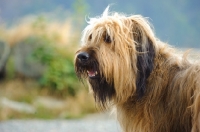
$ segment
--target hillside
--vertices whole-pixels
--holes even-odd
[[[112,5],[111,10],[116,11],[123,12],[127,14],[141,14],[146,17],[148,17],[153,26],[158,37],[162,40],[179,47],[191,47],[193,48],[200,47],[200,1],[196,0],[188,1],[190,0],[176,0],[178,1],[170,0],[166,1],[152,0],[153,1],[137,0],[134,1],[130,0],[123,1],[117,0],[103,0],[99,1],[89,0],[43,0],[25,0],[0,0],[0,21],[6,23],[10,25],[14,23],[21,18],[28,15],[35,15],[43,13],[51,13],[56,12],[56,16],[50,16],[54,19],[65,19],[65,17],[71,17],[78,13],[83,19],[86,15],[93,16],[100,15],[106,7],[106,6],[110,4]]]

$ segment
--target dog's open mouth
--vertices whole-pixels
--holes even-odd
[[[88,73],[89,78],[94,78],[98,77],[98,71],[94,70],[87,70],[87,75]]]

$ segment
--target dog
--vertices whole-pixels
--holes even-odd
[[[87,22],[88,24],[83,31],[81,41],[81,48],[76,52],[75,61],[75,72],[80,80],[87,80],[89,88],[93,95],[96,103],[97,103],[101,109],[116,108],[116,116],[124,132],[195,132],[200,131],[200,62],[190,62],[187,58],[187,53],[182,56],[176,54],[176,49],[168,44],[161,41],[156,37],[147,19],[139,15],[127,15],[115,12],[110,12],[108,6],[100,17],[89,18]]]

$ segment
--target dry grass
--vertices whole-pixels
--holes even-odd
[[[54,39],[58,45],[59,46],[67,45],[71,43],[71,39],[72,41],[76,36],[77,38],[77,34],[76,32],[72,30],[71,21],[72,20],[67,20],[64,22],[53,21],[49,21],[42,17],[37,17],[39,18],[29,19],[24,19],[19,22],[19,24],[17,24],[5,30],[3,26],[0,29],[0,31],[6,30],[3,33],[4,37],[9,44],[13,46],[22,40],[28,37],[29,36],[36,35],[40,35],[38,36],[44,35],[49,38]]]
[[[17,102],[25,103],[35,108],[37,112],[33,113],[29,113],[13,109],[8,106],[2,105],[0,107],[0,120],[3,120],[19,118],[41,118],[45,119],[62,118],[79,118],[87,114],[96,112],[94,101],[91,95],[84,89],[80,90],[76,96],[75,97],[69,96],[64,97],[62,96],[58,96],[61,94],[59,93],[54,94],[46,88],[42,89],[38,87],[37,83],[33,80],[29,79],[15,79],[8,81],[4,81],[0,83],[0,101],[4,98]],[[48,102],[41,101],[41,98],[45,99]]]

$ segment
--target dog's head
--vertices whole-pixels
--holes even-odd
[[[107,8],[101,17],[94,18],[90,18],[88,22],[88,26],[84,29],[81,41],[82,45],[81,49],[77,51],[75,61],[75,70],[79,78],[85,78],[88,80],[90,88],[92,89],[95,99],[101,106],[105,106],[107,102],[114,101],[114,103],[122,103],[133,97],[141,98],[145,93],[146,81],[150,74],[153,68],[153,63],[155,54],[156,44],[155,46],[156,41],[153,32],[145,18],[139,15],[127,16],[121,14],[115,13],[109,13]]]

